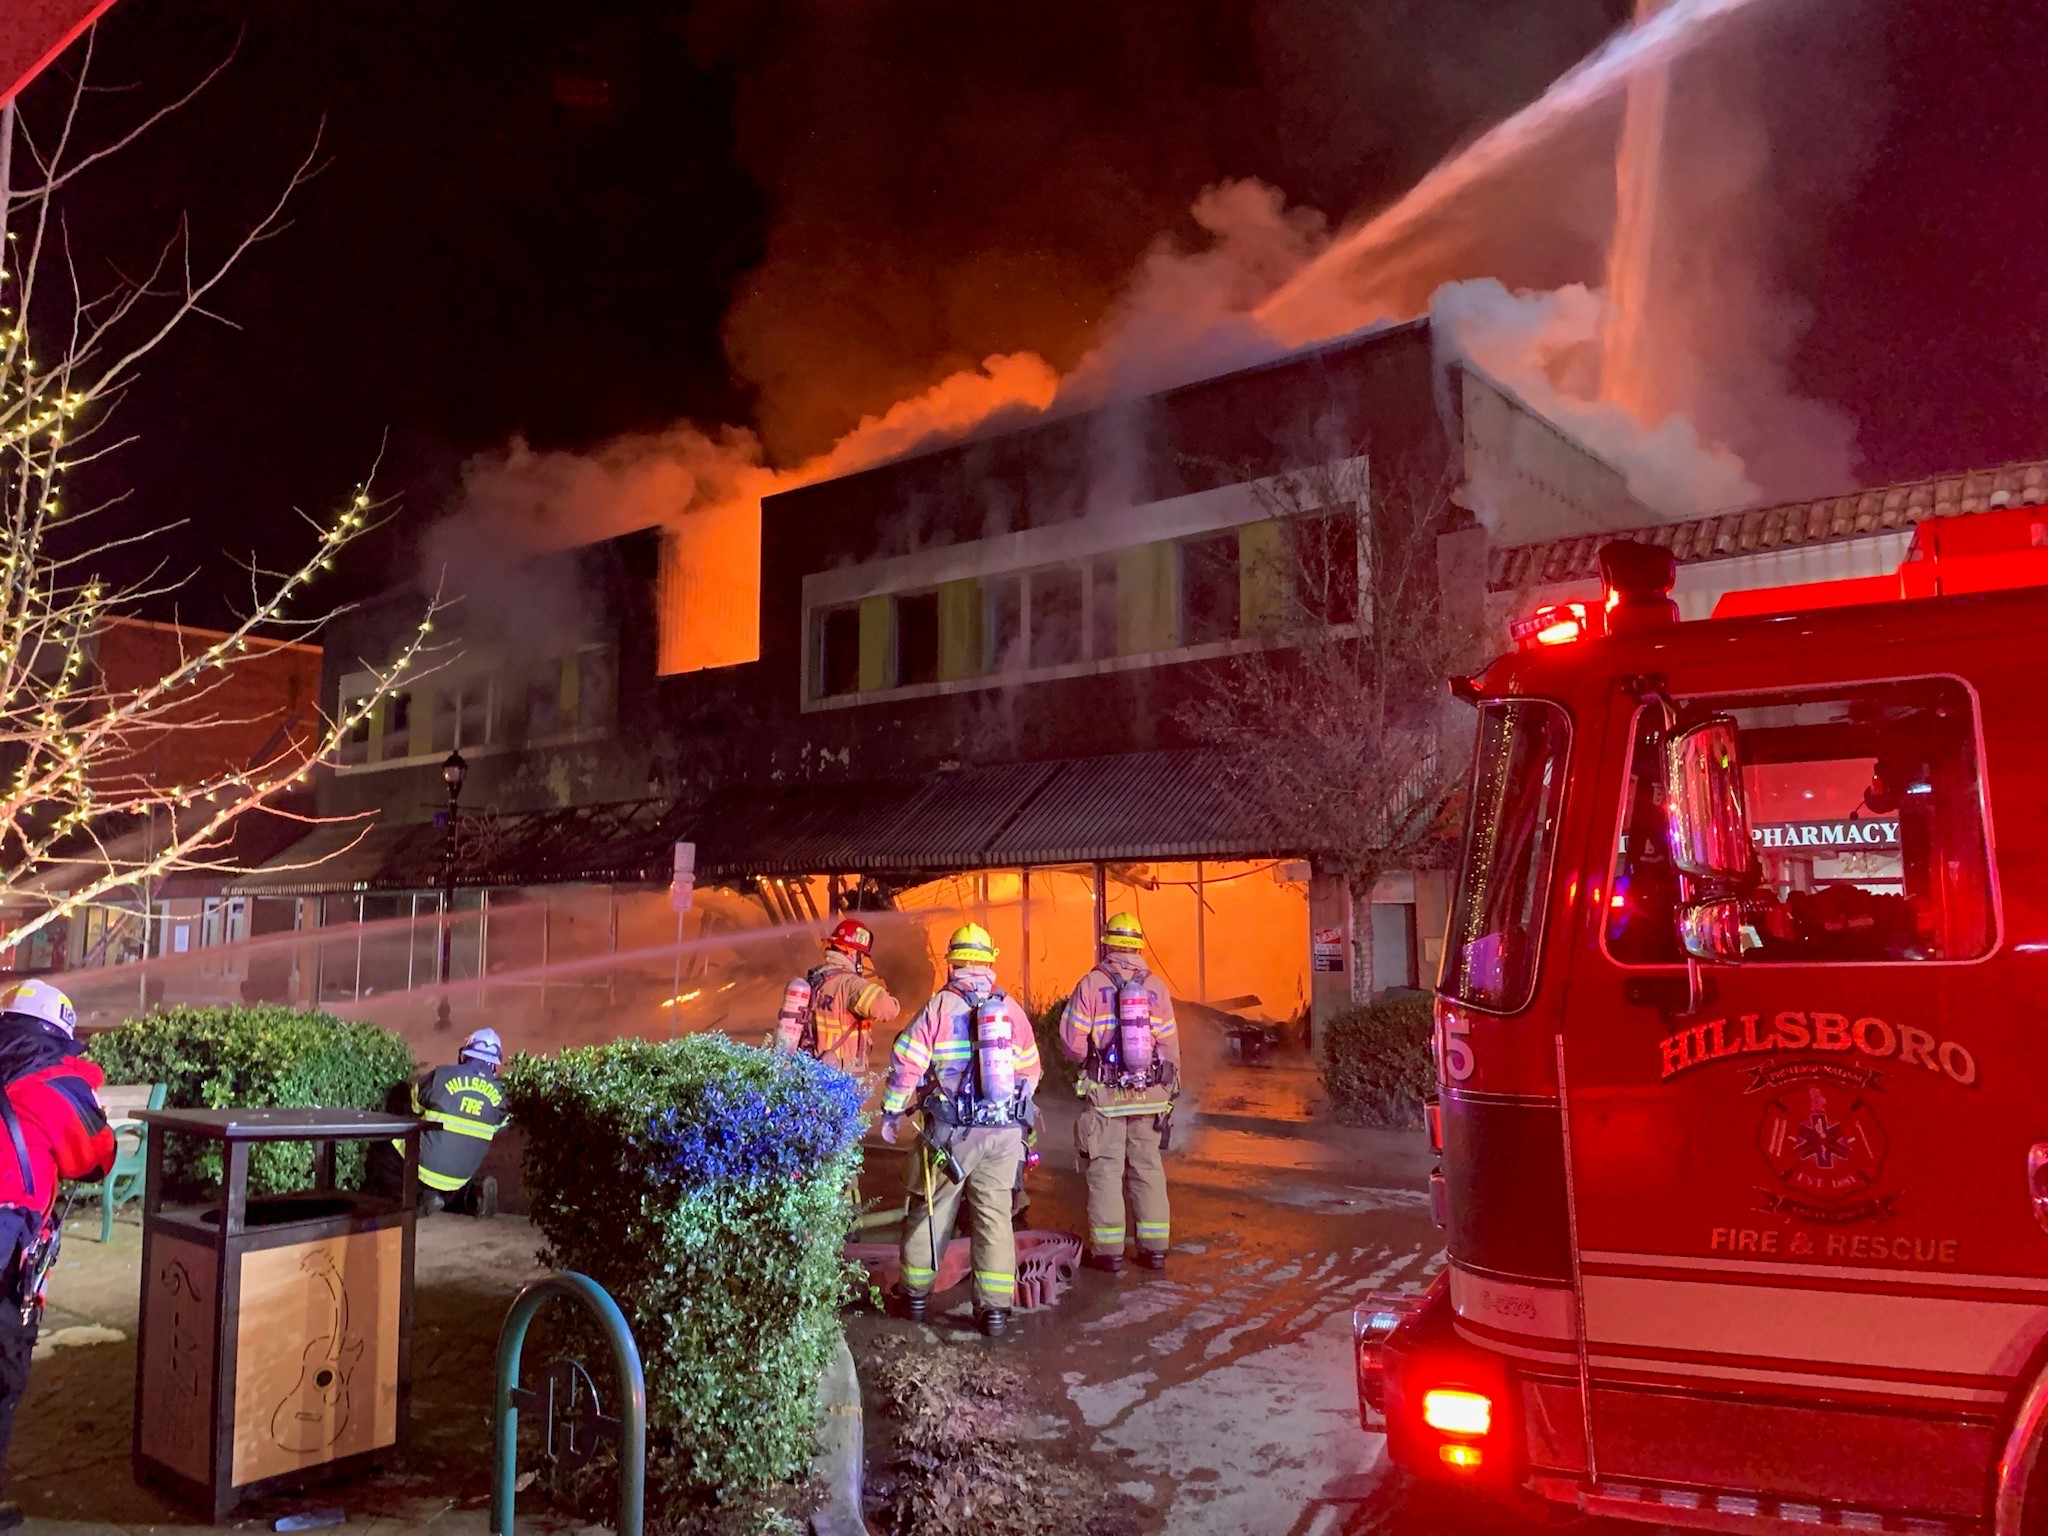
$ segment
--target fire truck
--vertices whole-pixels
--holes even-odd
[[[1538,1508],[1729,1532],[1870,1531],[2048,1536],[2048,872],[2048,508],[2020,508],[1924,523],[1894,575],[1728,596],[1709,620],[1679,622],[1670,553],[1628,541],[1601,551],[1603,599],[1549,606],[1514,625],[1515,650],[1452,689],[1478,709],[1467,827],[1435,1010],[1434,1196],[1447,1264],[1423,1296],[1376,1296],[1354,1316],[1362,1418],[1411,1472]]]

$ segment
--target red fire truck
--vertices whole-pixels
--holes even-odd
[[[1709,621],[1678,622],[1669,552],[1628,542],[1601,552],[1605,600],[1552,606],[1516,625],[1517,650],[1453,688],[1479,710],[1469,818],[1435,1017],[1439,1097],[1430,1114],[1448,1264],[1425,1297],[1377,1297],[1355,1317],[1362,1414],[1407,1469],[1538,1506],[1721,1532],[1845,1530],[2048,1536],[2048,515],[2030,508],[1926,523],[1896,576],[1731,596]]]

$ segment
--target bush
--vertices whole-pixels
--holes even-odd
[[[755,1049],[714,1033],[665,1042],[625,1041],[514,1060],[507,1072],[509,1110],[527,1130],[524,1185],[532,1220],[544,1238],[543,1264],[590,1275],[619,1301],[641,1349],[648,1402],[650,1515],[660,1509],[664,1527],[694,1529],[692,1513],[732,1507],[806,1475],[818,1419],[817,1384],[839,1336],[838,1314],[855,1276],[840,1252],[856,1208],[862,1090],[857,1081],[806,1056]],[[608,1473],[600,1496],[607,1511],[615,1494]]]
[[[1044,1073],[1043,1081],[1037,1096],[1041,1104],[1056,1098],[1073,1097],[1081,1065],[1072,1061],[1065,1055],[1060,1043],[1059,1026],[1067,1001],[1062,998],[1038,1012],[1034,1019],[1034,1034]]]
[[[392,1090],[417,1070],[406,1041],[375,1026],[273,1005],[245,1007],[173,1007],[93,1037],[86,1052],[112,1083],[165,1082],[169,1107],[333,1107],[383,1111]],[[223,1170],[221,1146],[184,1136],[165,1139],[166,1188],[180,1198],[196,1197],[217,1187]],[[276,1193],[304,1187],[311,1182],[313,1150],[309,1143],[279,1143],[252,1148],[250,1175],[251,1193]],[[364,1145],[344,1143],[337,1151],[337,1178],[345,1185],[360,1181]]]
[[[1321,1077],[1336,1119],[1347,1124],[1384,1127],[1412,1127],[1421,1124],[1423,1103],[1435,1090],[1435,1072],[1431,1051],[1432,997],[1425,992],[1403,992],[1339,1013],[1327,1023]]]

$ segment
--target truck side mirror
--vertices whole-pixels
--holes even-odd
[[[1671,734],[1665,744],[1670,846],[1673,863],[1682,874],[1711,886],[1726,886],[1746,880],[1754,858],[1742,784],[1736,723],[1729,716],[1717,715]]]
[[[1680,936],[1685,953],[1692,960],[1721,964],[1738,964],[1742,956],[1742,904],[1738,898],[1718,897],[1684,905],[1680,910],[1678,919]]]

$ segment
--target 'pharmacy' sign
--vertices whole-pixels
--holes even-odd
[[[1896,818],[1855,819],[1761,824],[1752,828],[1753,843],[1761,851],[1785,851],[1806,849],[1855,851],[1899,848],[1899,824]]]

